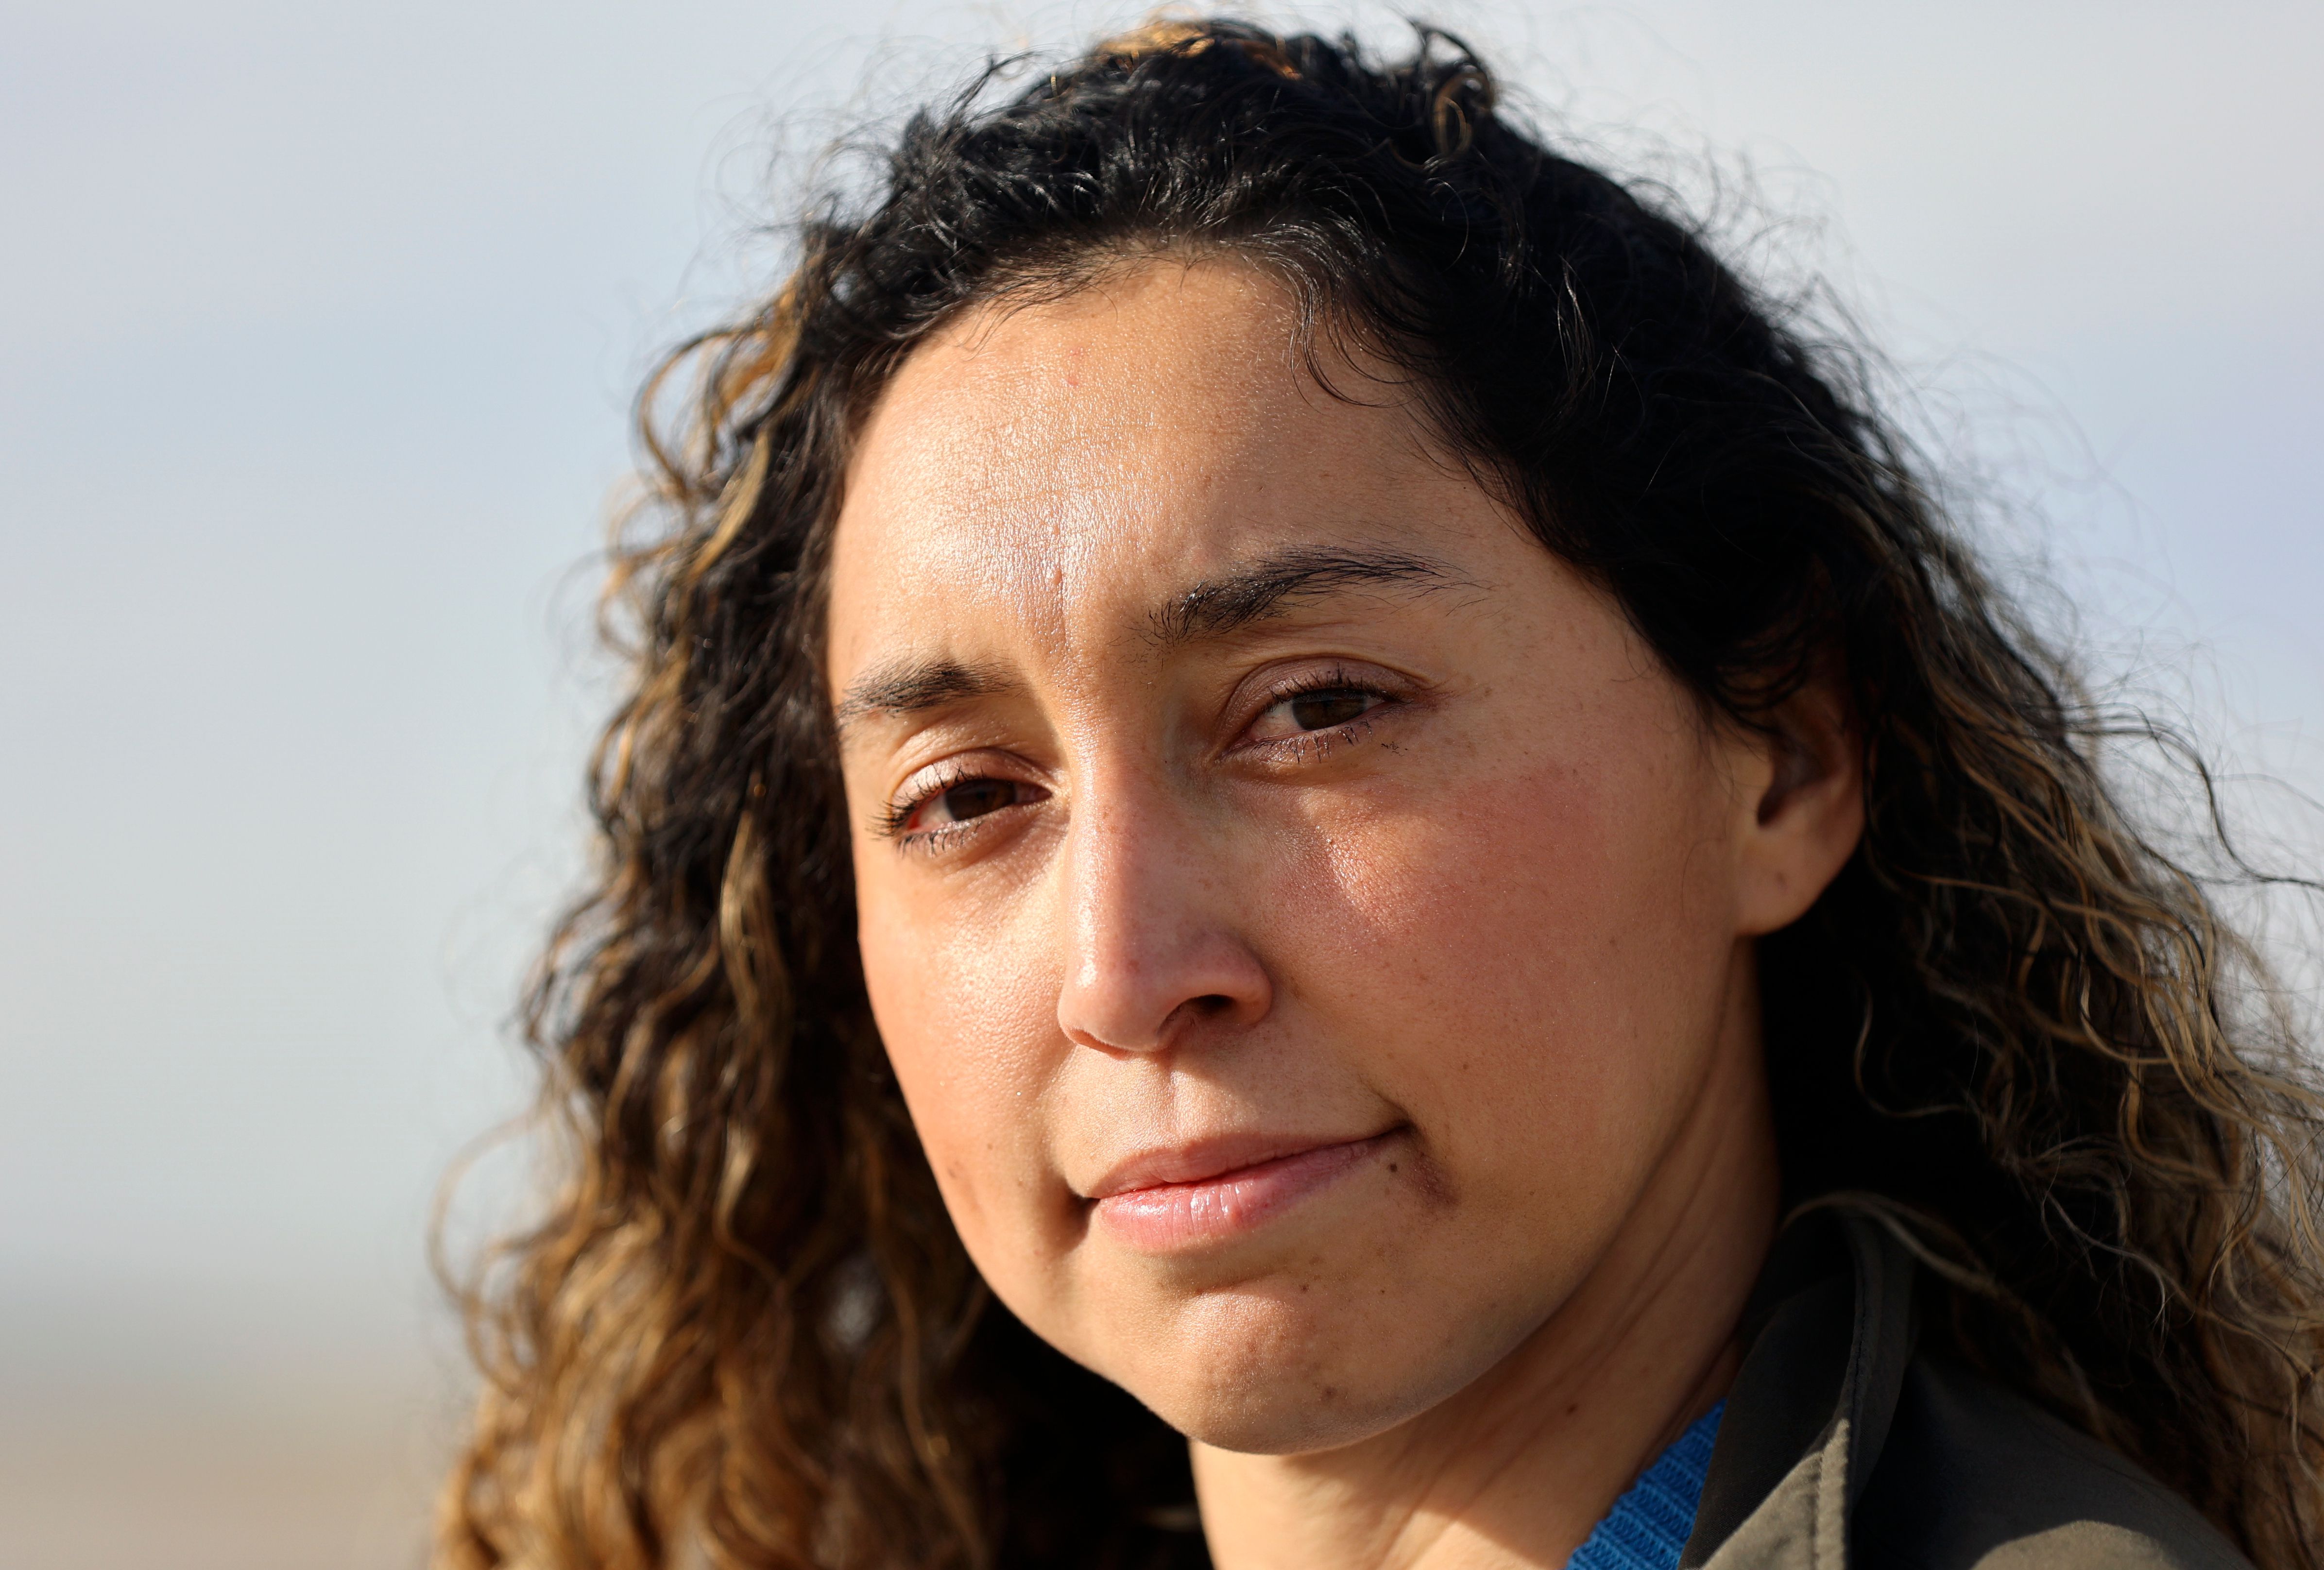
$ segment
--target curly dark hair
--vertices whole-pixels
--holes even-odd
[[[1873,1209],[1928,1259],[1926,1335],[2132,1457],[2185,1495],[2268,1570],[2319,1563],[2319,1108],[2288,1030],[2246,1005],[2256,964],[2198,881],[2143,836],[2100,768],[2106,725],[1944,516],[1852,353],[1816,340],[1723,263],[1671,205],[1563,155],[1497,105],[1493,77],[1459,41],[1430,29],[1396,62],[1340,40],[1209,21],[1152,25],[1012,92],[998,69],[902,129],[877,190],[815,209],[793,273],[761,308],[674,351],[641,401],[650,502],[619,533],[610,593],[632,679],[593,762],[599,870],[549,947],[525,1019],[547,1074],[540,1115],[565,1136],[566,1176],[545,1221],[481,1263],[464,1288],[485,1383],[474,1434],[447,1492],[438,1564],[451,1566],[1135,1566],[1203,1563],[1183,1444],[1134,1400],[1046,1347],[990,1298],[946,1217],[872,1024],[853,939],[851,875],[820,648],[823,569],[851,435],[899,361],[943,323],[1011,292],[1062,291],[1146,254],[1233,254],[1284,281],[1310,334],[1342,335],[1411,375],[1443,440],[1564,559],[1604,586],[1706,710],[1748,724],[1821,671],[1845,682],[1863,734],[1868,819],[1859,851],[1807,917],[1761,944],[1769,1066],[1790,1201]]]

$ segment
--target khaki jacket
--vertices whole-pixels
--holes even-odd
[[[1746,1318],[1747,1351],[1720,1424],[1693,1532],[1681,1557],[1682,1570],[2248,1570],[2247,1561],[2190,1506],[2125,1459],[1982,1377],[1916,1350],[1912,1304],[1915,1260],[1881,1227],[1860,1217],[1825,1214],[1795,1224],[1777,1244]]]

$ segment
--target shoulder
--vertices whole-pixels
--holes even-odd
[[[1909,1365],[1877,1462],[1850,1522],[1852,1561],[1865,1570],[2094,1570],[2101,1566],[2163,1570],[2249,1570],[2246,1559],[2188,1503],[2128,1461],[2006,1390],[1957,1365],[1920,1355]]]

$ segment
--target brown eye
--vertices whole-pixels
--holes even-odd
[[[1020,790],[1015,781],[992,779],[979,779],[964,781],[946,790],[930,804],[941,820],[961,822],[985,815],[1017,802]]]
[[[906,806],[899,806],[882,818],[881,832],[899,841],[912,841],[992,815],[1009,808],[1034,804],[1047,799],[1048,792],[1040,786],[1001,777],[963,776]]]
[[[1355,688],[1330,688],[1302,694],[1288,701],[1290,718],[1300,730],[1310,732],[1350,724],[1380,701],[1376,694]]]

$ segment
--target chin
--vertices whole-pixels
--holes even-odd
[[[1384,1336],[1377,1327],[1349,1323],[1342,1316],[1319,1316],[1307,1304],[1314,1295],[1245,1292],[1211,1294],[1172,1315],[1178,1327],[1153,1338],[1106,1372],[1178,1431],[1204,1446],[1249,1454],[1289,1455],[1326,1451],[1369,1438],[1414,1417],[1466,1383],[1480,1371],[1416,1366],[1416,1356],[1432,1339],[1442,1347],[1451,1337]]]
[[[1320,1403],[1313,1391],[1284,1392],[1278,1399],[1256,1403],[1231,1410],[1207,1410],[1185,1422],[1162,1412],[1163,1418],[1189,1439],[1213,1449],[1250,1455],[1284,1455],[1320,1454],[1356,1444],[1391,1428],[1412,1414],[1401,1411],[1374,1411]]]
[[[1176,1385],[1149,1396],[1131,1388],[1165,1421],[1193,1441],[1217,1449],[1248,1454],[1284,1455],[1323,1452],[1355,1444],[1395,1427],[1425,1405],[1388,1399],[1343,1375],[1336,1380],[1320,1370],[1263,1370],[1231,1387]]]

